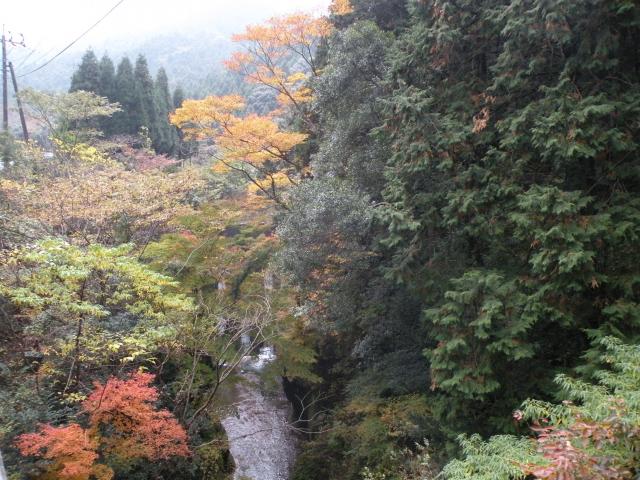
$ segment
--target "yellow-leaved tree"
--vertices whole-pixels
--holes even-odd
[[[311,133],[315,131],[314,122],[308,104],[313,98],[309,80],[320,73],[316,57],[316,50],[321,41],[331,33],[332,27],[327,18],[304,13],[298,13],[272,18],[262,25],[249,26],[243,33],[233,36],[233,40],[242,44],[244,50],[235,52],[225,64],[232,71],[242,75],[247,82],[267,86],[276,92],[280,108],[268,115],[244,114],[246,104],[240,95],[211,96],[201,100],[186,100],[171,117],[171,122],[182,130],[187,138],[198,140],[212,140],[215,144],[217,161],[214,170],[220,173],[235,171],[243,175],[249,183],[249,201],[261,203],[267,198],[286,209],[286,188],[296,184],[308,174],[306,160],[295,154],[295,147],[304,143],[310,135],[304,132],[286,129],[282,119],[287,110],[294,110],[296,118],[304,122],[305,130]],[[342,2],[341,10],[348,10],[350,4]]]
[[[249,191],[270,199],[285,207],[282,187],[294,184],[304,175],[304,164],[296,159],[292,149],[307,140],[307,134],[282,130],[274,117],[251,114],[243,117],[241,113],[245,106],[244,100],[239,95],[221,96],[211,96],[201,100],[186,100],[183,104],[171,117],[171,122],[182,130],[187,138],[200,140],[211,139],[215,142],[217,149],[215,171],[220,172],[236,171],[242,174],[250,183]]]
[[[347,15],[353,12],[354,10],[350,0],[333,0],[329,7],[329,10],[331,14],[339,16],[343,15]]]
[[[321,40],[331,32],[331,25],[326,18],[303,13],[298,13],[281,17],[272,18],[262,25],[247,26],[245,32],[232,36],[233,40],[242,44],[245,49],[234,53],[225,64],[230,70],[242,75],[248,82],[265,85],[276,91],[281,106],[292,106],[302,113],[304,105],[312,100],[312,92],[308,85],[309,77],[318,75],[319,71],[315,56],[316,49]]]

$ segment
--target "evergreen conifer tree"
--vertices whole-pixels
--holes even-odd
[[[177,147],[178,139],[177,129],[169,123],[169,115],[173,110],[173,101],[169,89],[168,77],[164,68],[160,68],[157,74],[155,84],[155,96],[158,113],[158,118],[159,136],[156,148],[158,152],[165,153],[174,153]]]
[[[176,109],[181,107],[183,102],[184,102],[185,96],[184,90],[180,87],[177,87],[174,91],[172,96],[173,108]]]
[[[577,365],[585,353],[597,363],[599,354],[588,350],[589,340],[613,333],[632,341],[640,326],[638,290],[631,286],[639,274],[635,260],[640,252],[638,152],[640,101],[640,72],[636,67],[640,12],[630,1],[516,2],[496,16],[499,1],[462,0],[437,2],[411,2],[413,21],[398,42],[392,72],[394,93],[385,132],[390,132],[394,153],[388,165],[383,215],[390,232],[384,244],[394,256],[393,274],[423,293],[424,316],[428,323],[427,355],[431,366],[431,385],[438,399],[430,402],[444,429],[454,435],[465,430],[490,433],[508,428],[509,414],[525,397],[549,398],[552,375]]]
[[[107,98],[111,101],[117,101],[116,98],[117,95],[115,81],[115,69],[112,61],[106,53],[102,58],[99,65],[99,89],[96,93]],[[102,131],[107,135],[113,134],[115,127],[113,117],[105,117],[100,122]]]
[[[87,50],[87,52],[83,55],[81,63],[76,71],[73,75],[71,81],[70,92],[81,90],[98,93],[100,89],[100,71],[97,58],[95,54],[92,50]]]
[[[161,67],[157,73],[155,82],[156,92],[158,103],[162,110],[166,110],[168,112],[173,110],[173,100],[171,94],[169,90],[168,78],[165,69]]]
[[[102,58],[99,65],[99,88],[97,92],[100,95],[106,97],[111,101],[115,101],[116,92],[115,81],[115,68],[113,62],[109,56],[106,53]]]
[[[124,57],[118,65],[115,81],[115,100],[120,104],[122,111],[116,113],[113,117],[114,133],[121,134],[137,134],[141,126],[143,125],[141,112],[138,111],[138,106],[136,92],[136,84],[132,65],[128,57]]]
[[[83,56],[81,63],[78,68],[74,73],[72,77],[69,92],[84,91],[99,94],[100,86],[100,70],[97,58],[94,52],[88,49]],[[81,122],[84,128],[88,128],[94,130],[102,129],[102,120],[95,118],[84,122]]]
[[[155,92],[154,83],[149,71],[147,60],[143,55],[139,55],[137,59],[134,71],[135,83],[135,110],[141,121],[141,125],[148,128],[154,149],[159,149],[162,143],[162,129]]]

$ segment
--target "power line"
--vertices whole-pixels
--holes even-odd
[[[29,60],[34,54],[38,52],[38,50],[42,44],[42,40],[35,48],[27,47],[29,51],[28,55],[23,55],[21,59],[19,59],[19,62],[15,67],[18,72],[23,66],[27,65]],[[36,57],[31,60],[30,64],[39,64],[41,60],[49,56],[49,54],[56,48],[54,48],[47,51],[44,55],[39,53]]]
[[[18,72],[21,70],[23,66],[28,65],[36,65],[45,59],[54,51],[55,51],[56,47],[49,48],[45,53],[42,53],[41,48],[43,45],[43,41],[42,38],[34,48],[28,47],[29,53],[21,59],[20,58],[20,63],[15,66]],[[36,53],[35,57],[28,63],[29,59]]]
[[[30,49],[30,52],[19,61],[21,62],[17,65],[16,66],[17,69],[19,69],[26,64],[29,59],[37,50],[35,49]]]
[[[39,64],[53,53],[56,49],[56,47],[52,47],[47,50],[43,53],[39,53],[28,65],[35,65]],[[19,71],[22,67],[27,66],[26,62],[24,63],[21,62],[21,65],[17,67]],[[38,51],[39,46],[38,48],[34,49],[34,54],[36,50],[37,51]]]
[[[88,33],[99,24],[106,18],[118,7],[126,0],[120,0],[102,17],[95,23],[85,31],[78,37],[54,56],[42,65],[26,73],[19,75],[18,78],[23,77],[31,74],[36,72],[45,67],[61,55],[70,48],[78,41]]]

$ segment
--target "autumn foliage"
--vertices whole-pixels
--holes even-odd
[[[262,116],[254,115],[242,116],[241,113],[245,106],[243,98],[237,95],[215,97],[211,96],[201,100],[186,100],[183,104],[171,117],[171,122],[182,130],[189,138],[200,139],[213,139],[218,150],[217,157],[218,162],[214,170],[221,173],[232,171],[241,172],[253,187],[249,191],[260,192],[266,197],[281,202],[280,187],[295,184],[304,167],[293,156],[292,150],[307,139],[307,134],[282,130],[276,120],[270,116]]]
[[[540,456],[540,462],[522,463],[522,470],[527,474],[541,480],[578,480],[582,479],[603,480],[621,480],[633,477],[629,464],[619,452],[612,456],[612,449],[624,450],[624,443],[634,444],[640,436],[640,426],[628,422],[630,415],[624,400],[620,398],[612,398],[609,407],[609,414],[605,419],[595,420],[583,416],[580,410],[567,401],[568,408],[573,411],[574,418],[562,425],[556,425],[545,423],[532,427],[535,434],[536,451]]]
[[[298,131],[286,130],[278,119],[287,111],[295,110],[310,132],[314,132],[314,123],[306,106],[313,98],[309,80],[320,74],[315,53],[319,43],[330,34],[333,28],[327,18],[303,13],[298,13],[280,17],[274,17],[263,24],[248,26],[242,34],[233,35],[233,40],[241,44],[244,49],[234,52],[225,64],[228,69],[243,76],[247,82],[268,87],[276,93],[280,108],[268,115],[244,114],[245,102],[240,95],[211,96],[201,100],[186,100],[171,117],[171,123],[181,129],[188,139],[213,140],[218,150],[218,162],[214,169],[219,173],[234,171],[240,173],[249,183],[250,203],[259,204],[259,200],[267,198],[284,207],[287,199],[283,194],[287,187],[294,185],[307,174],[305,162],[294,157],[293,149],[308,140],[309,134]],[[340,11],[348,11],[349,3],[340,2]]]
[[[315,60],[315,50],[320,40],[328,35],[332,28],[326,18],[318,18],[308,14],[300,13],[281,17],[272,18],[262,25],[247,26],[245,32],[233,36],[233,40],[243,44],[245,50],[236,52],[225,63],[228,69],[244,76],[247,81],[268,86],[277,92],[280,104],[284,106],[289,105],[299,108],[312,99],[311,90],[304,84],[310,75],[318,75],[318,67]],[[299,69],[287,68],[292,59],[303,66]]]
[[[175,173],[166,173],[156,168],[141,168],[137,171],[116,166],[106,169],[101,167],[81,166],[67,176],[41,179],[37,182],[16,185],[12,188],[8,185],[0,185],[0,190],[29,217],[35,220],[48,231],[82,238],[88,243],[113,243],[115,230],[126,222],[130,239],[138,239],[166,227],[173,218],[192,211],[186,200],[191,192],[203,185],[202,176],[194,169],[184,168]]]
[[[171,117],[171,122],[182,129],[189,138],[200,139],[213,138],[220,150],[218,157],[226,165],[239,161],[257,169],[268,161],[283,161],[295,167],[288,155],[291,149],[305,140],[308,136],[302,133],[282,131],[273,117],[252,115],[242,117],[241,113],[245,106],[244,100],[238,95],[220,96],[210,96],[202,100],[186,100],[183,104]]]
[[[48,425],[41,425],[38,433],[25,434],[19,437],[16,444],[23,456],[37,456],[53,462],[53,470],[57,470],[58,477],[68,479],[85,479],[97,472],[95,463],[98,458],[98,445],[95,439],[91,438],[88,432],[79,425],[73,424],[63,427],[55,427]],[[102,478],[110,478],[110,475]]]
[[[105,385],[96,382],[92,393],[83,404],[83,411],[89,415],[89,423],[95,429],[108,426],[113,433],[102,437],[103,446],[111,453],[123,458],[145,458],[151,460],[161,460],[176,456],[187,456],[189,452],[186,432],[169,411],[155,409],[154,404],[158,399],[158,390],[151,385],[155,375],[144,373],[135,373],[128,380],[109,379]]]
[[[340,16],[341,15],[347,15],[353,12],[354,10],[349,0],[333,0],[329,7],[329,11],[334,15]]]
[[[187,433],[169,411],[157,409],[154,404],[158,399],[158,391],[152,384],[155,375],[144,373],[135,373],[127,379],[123,380],[112,377],[104,385],[96,381],[93,391],[82,404],[82,413],[88,416],[86,429],[77,424],[59,427],[41,424],[39,432],[21,435],[15,443],[22,455],[39,457],[52,462],[51,470],[60,478],[79,480],[94,476],[101,479],[110,479],[113,473],[107,465],[95,463],[104,455],[127,459],[165,460],[174,456],[182,457],[191,455],[187,444]]]
[[[607,423],[587,422],[579,422],[567,428],[560,428],[556,426],[534,427],[537,437],[537,449],[544,461],[539,464],[522,465],[525,472],[541,480],[575,480],[586,478],[596,480],[610,480],[627,478],[629,472],[622,468],[618,467],[606,457],[599,457],[595,452],[589,452],[588,448],[591,444],[600,446],[604,443],[614,445],[617,440],[617,433],[613,425]]]

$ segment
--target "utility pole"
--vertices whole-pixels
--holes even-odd
[[[7,63],[6,40],[5,33],[3,24],[2,41],[2,69],[3,91],[3,128],[4,132],[8,132],[8,93],[7,70]]]
[[[24,36],[20,33],[21,41],[14,40],[13,35],[10,31],[10,35],[8,40],[5,31],[5,26],[3,23],[2,32],[2,71],[3,93],[3,129],[5,133],[8,132],[8,76],[7,53],[7,42],[14,46],[20,46],[25,47]],[[23,134],[26,141],[28,137],[24,115],[21,105],[21,102],[18,96],[17,83],[11,62],[9,62],[9,66],[11,66],[11,70],[13,81],[14,90],[18,99],[18,103],[23,130]]]
[[[26,121],[18,88],[15,73],[12,62],[9,62],[9,68],[11,73],[12,81],[16,98],[22,128],[24,141],[28,142],[29,138],[28,133]]]

